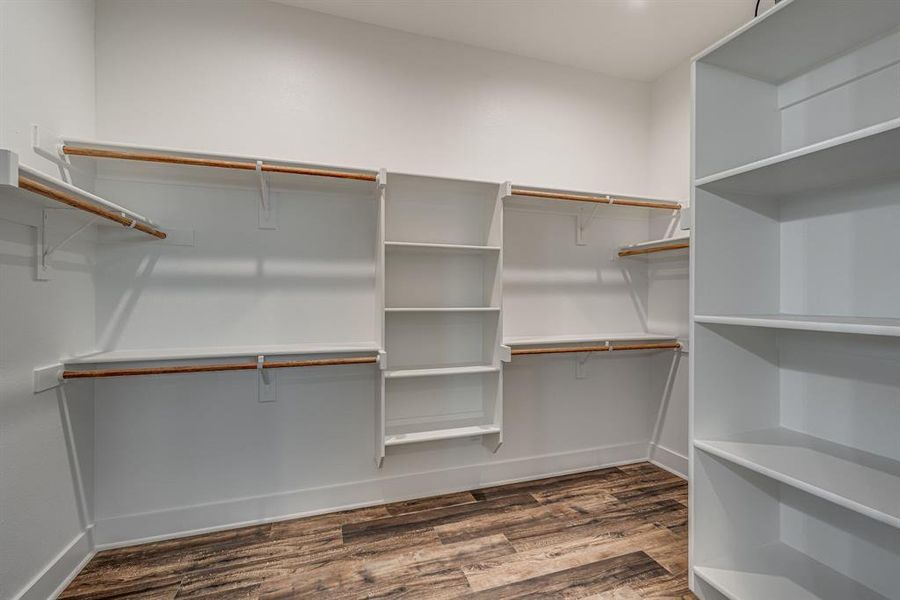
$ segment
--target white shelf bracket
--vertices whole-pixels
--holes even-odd
[[[259,215],[259,222],[258,227],[261,229],[277,229],[277,213],[274,201],[270,194],[268,178],[262,168],[263,164],[262,160],[256,160],[256,171],[258,182],[260,198]]]
[[[59,138],[55,136],[51,137],[56,142],[52,151],[46,147],[50,145],[42,144],[41,128],[36,124],[32,124],[31,129],[31,144],[33,152],[37,155],[56,164],[59,169],[60,179],[68,183],[72,183],[71,170],[75,168],[68,160],[66,156],[63,152],[63,145],[57,141]]]
[[[576,373],[575,375],[576,379],[587,379],[586,367],[586,363],[590,358],[593,352],[587,352],[582,355],[584,356],[579,356],[576,361]]]
[[[271,373],[266,370],[265,365],[265,355],[257,355],[257,362],[258,384],[258,402],[274,402],[276,399],[276,389],[274,377]]]
[[[512,181],[504,181],[501,185],[500,195],[501,199],[512,196]]]
[[[596,203],[591,210],[581,209],[580,213],[576,216],[576,245],[582,246],[588,244],[584,238],[585,232],[592,222],[596,215],[601,203]],[[609,204],[613,204],[613,199],[606,195]]]
[[[376,183],[377,191],[380,192],[386,187],[387,183],[387,172],[385,168],[381,168],[378,172],[376,178]]]
[[[508,363],[512,361],[511,347],[507,345],[503,345],[501,344],[499,348],[499,355],[502,362]]]
[[[65,380],[62,378],[63,366],[60,362],[52,365],[34,369],[33,374],[34,393],[35,394],[64,385]]]
[[[383,371],[387,369],[387,353],[383,350],[378,350],[378,354],[376,360],[377,366],[378,364],[379,369]]]
[[[679,225],[681,230],[690,230],[692,221],[692,206],[685,206],[680,211],[680,221]]]
[[[55,252],[56,252],[73,240],[97,221],[100,217],[93,217],[83,224],[78,227],[71,233],[62,240],[54,245],[50,245],[48,239],[48,223],[51,214],[58,214],[49,209],[43,209],[40,224],[37,228],[36,245],[36,279],[43,281],[50,279],[50,261]]]

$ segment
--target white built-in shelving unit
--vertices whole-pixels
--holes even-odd
[[[496,451],[503,442],[503,363],[514,355],[577,354],[578,374],[589,357],[629,351],[633,357],[681,347],[672,334],[648,332],[633,303],[646,302],[646,265],[624,264],[615,252],[651,249],[687,242],[687,234],[628,245],[649,232],[649,211],[663,210],[677,223],[680,203],[650,198],[578,192],[313,164],[287,160],[90,140],[62,138],[57,148],[36,148],[43,156],[54,157],[66,174],[96,172],[95,185],[117,199],[126,195],[170,224],[167,244],[153,250],[121,244],[125,238],[104,236],[97,257],[97,350],[34,371],[36,391],[73,379],[258,370],[260,402],[276,399],[275,373],[291,368],[377,363],[375,457],[380,466],[389,447],[470,438]],[[567,222],[567,236],[552,239],[554,260],[578,261],[571,267],[594,270],[593,257],[603,255],[609,276],[620,283],[610,299],[600,292],[596,273],[576,291],[542,279],[557,270],[542,267],[537,296],[516,285],[514,319],[504,339],[503,294],[504,219],[507,206],[534,214],[543,235]],[[154,224],[135,213],[60,181],[58,186],[128,215],[124,223]],[[214,293],[217,286],[240,289],[239,299]],[[181,295],[178,312],[169,310],[171,288]],[[347,219],[348,212],[365,211],[371,219]],[[517,254],[535,252],[519,242]],[[603,219],[605,235],[593,230]],[[329,293],[335,284],[347,293]],[[374,253],[374,270],[365,264]]]
[[[383,267],[384,347],[387,359],[383,367],[378,403],[376,460],[381,464],[387,447],[479,436],[494,451],[502,444],[501,294],[502,290],[502,202],[505,184],[388,173],[385,193],[381,201],[381,215],[379,260]]]
[[[698,57],[694,65],[694,222],[692,230],[691,559],[694,592],[704,600],[788,600],[899,599],[900,595],[900,373],[900,277],[893,248],[900,221],[900,128],[900,3],[865,0],[854,2],[786,1]]]

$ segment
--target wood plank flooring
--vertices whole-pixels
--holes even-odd
[[[60,597],[67,600],[274,600],[308,598],[362,599],[465,598],[498,600],[528,598],[552,599],[631,600],[695,599],[687,587],[687,483],[648,463],[631,465],[397,503],[118,549],[98,553]]]

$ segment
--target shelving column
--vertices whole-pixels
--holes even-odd
[[[382,364],[376,423],[376,460],[381,465],[387,448],[427,442],[478,437],[494,452],[502,442],[502,372],[500,360],[502,337],[502,198],[508,186],[494,183],[388,173],[379,220],[379,299],[381,306],[385,359]]]

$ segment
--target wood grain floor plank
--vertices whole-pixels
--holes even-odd
[[[501,513],[484,513],[467,519],[434,526],[435,531],[443,543],[455,543],[490,535],[503,534],[509,539],[516,537],[523,531],[532,532],[536,535],[545,530],[554,531],[580,516],[565,505],[540,505],[522,507],[518,510]]]
[[[668,530],[648,524],[631,532],[625,537],[587,537],[575,539],[554,546],[542,547],[509,556],[473,564],[463,568],[471,588],[476,591],[497,587],[567,569],[643,550],[656,560],[647,550],[651,548],[667,559],[671,558],[664,549],[675,541]]]
[[[520,581],[501,587],[493,588],[472,594],[470,598],[478,600],[540,599],[546,600],[583,598],[602,593],[608,593],[625,586],[634,587],[633,583],[665,576],[668,572],[643,552],[631,553]]]
[[[625,537],[630,532],[648,523],[664,525],[679,517],[685,509],[682,504],[669,500],[656,503],[646,504],[633,508],[618,505],[614,505],[604,512],[585,511],[580,519],[560,520],[553,524],[555,526],[531,530],[524,528],[506,532],[507,536],[519,552],[536,548],[556,545],[586,537]]]
[[[471,491],[456,493],[430,497],[426,498],[395,502],[385,505],[385,508],[389,514],[394,516],[459,505],[473,503],[478,501]]]
[[[307,598],[316,596],[332,598],[362,598],[385,597],[454,598],[469,591],[468,583],[462,575],[461,567],[468,564],[514,553],[514,549],[503,536],[492,536],[451,545],[442,545],[418,549],[388,558],[367,560],[333,566],[313,576],[306,572],[299,572],[295,576],[269,581],[260,591],[260,599],[271,600],[279,598]]]
[[[462,521],[481,515],[501,515],[509,511],[539,504],[532,496],[525,494],[518,494],[495,499],[446,507],[344,525],[342,531],[345,544],[350,544],[362,539],[388,536],[404,532],[435,527],[444,524]]]
[[[537,492],[544,492],[551,489],[556,490],[565,490],[622,478],[623,474],[618,467],[569,474],[547,478],[520,482],[485,488],[472,491],[473,496],[480,500],[489,500],[517,494],[531,494]]]

